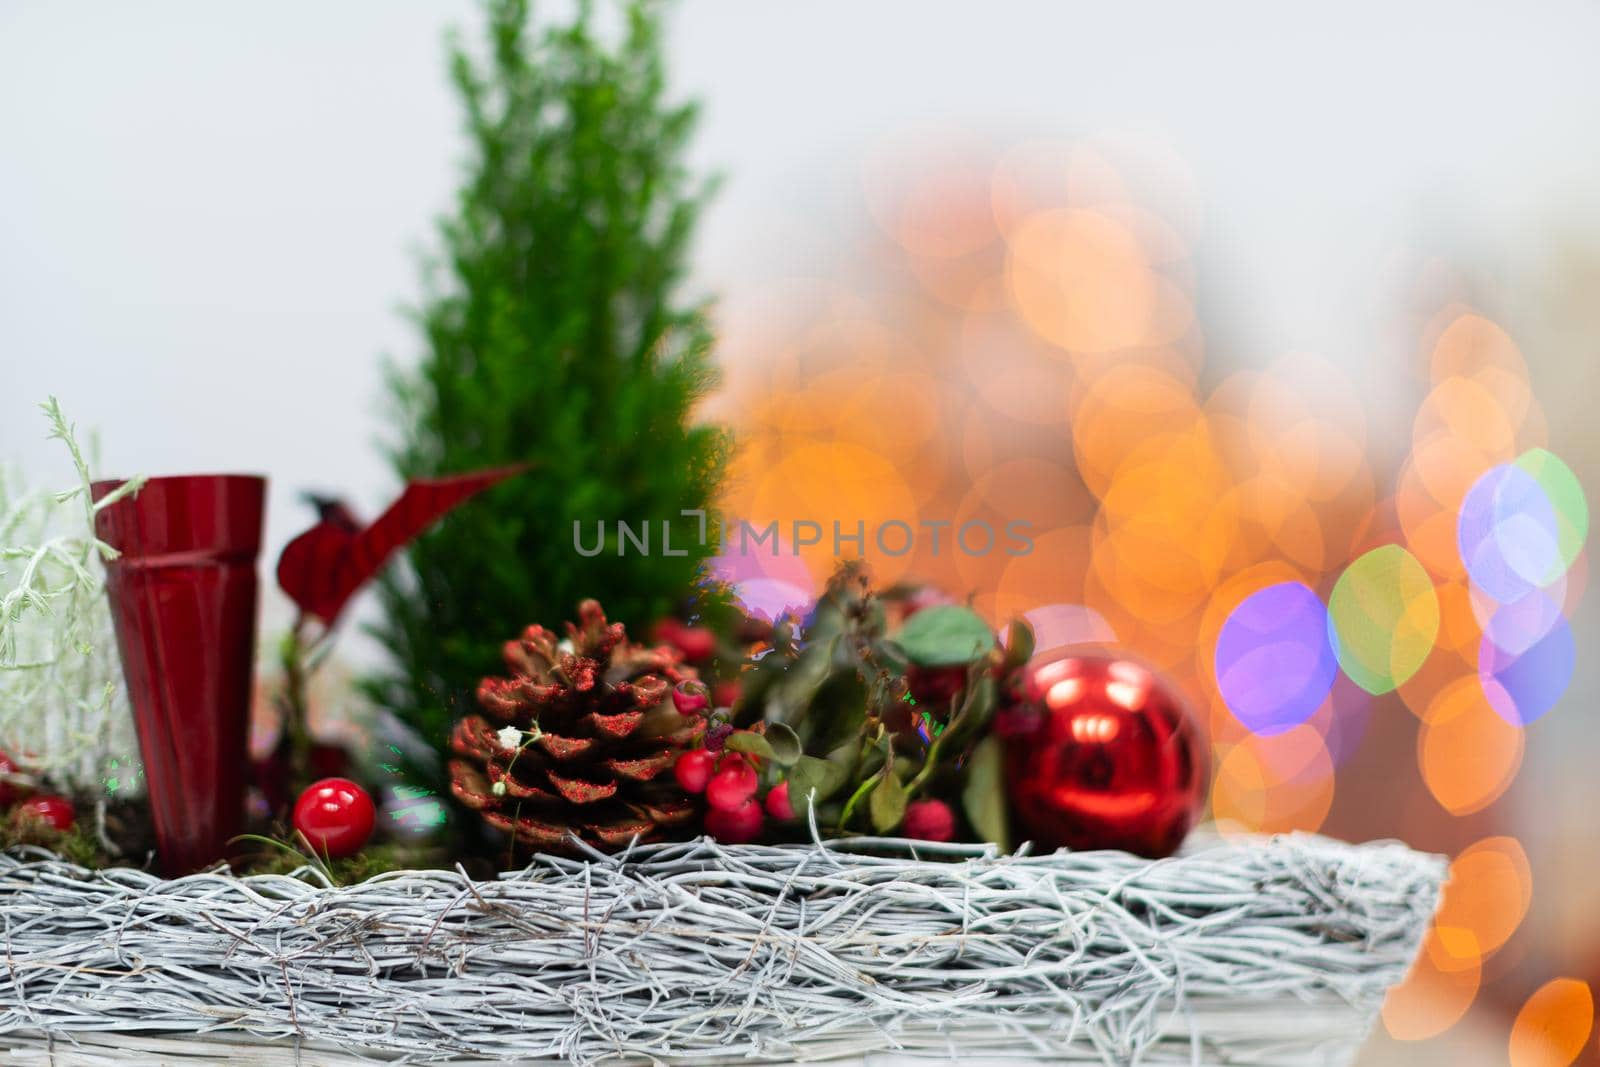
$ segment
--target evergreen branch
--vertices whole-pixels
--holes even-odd
[[[422,302],[411,311],[425,350],[413,370],[388,366],[386,384],[396,435],[385,450],[401,479],[536,459],[544,462],[538,475],[486,494],[418,541],[379,584],[384,619],[374,631],[391,655],[392,668],[365,683],[371,697],[441,749],[480,678],[498,668],[500,640],[535,619],[567,617],[580,599],[598,597],[620,620],[642,628],[693,597],[700,564],[708,553],[680,511],[711,506],[729,453],[726,432],[694,424],[694,408],[717,382],[705,305],[679,299],[693,228],[711,185],[691,178],[684,161],[696,108],[667,102],[658,7],[646,0],[624,0],[621,33],[611,38],[596,29],[595,4],[581,4],[567,23],[540,23],[525,0],[488,0],[485,46],[476,52],[452,36],[448,70],[460,101],[467,145],[465,177],[452,212],[438,223],[435,251],[422,264]],[[580,557],[571,547],[572,520],[674,523],[671,542],[691,554]]]

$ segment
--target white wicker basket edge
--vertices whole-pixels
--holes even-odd
[[[1408,968],[1436,904],[1445,863],[1390,842],[1355,846],[1298,835],[1231,842],[1203,841],[1178,857],[1153,863],[1113,852],[1002,856],[983,848],[858,839],[805,846],[719,846],[709,840],[642,847],[620,857],[541,861],[495,881],[473,882],[458,871],[402,871],[339,889],[281,876],[198,875],[169,882],[135,870],[91,872],[38,852],[0,856],[0,905],[7,958],[0,980],[0,1045],[17,1062],[286,1062],[558,1060],[695,1064],[835,1060],[864,1064],[995,1059],[1112,1064],[1345,1064],[1372,1024],[1384,993]]]

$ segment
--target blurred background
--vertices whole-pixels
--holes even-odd
[[[725,508],[753,521],[1029,522],[1035,549],[1026,555],[866,551],[881,578],[930,577],[973,599],[997,624],[1026,611],[1047,643],[1116,639],[1158,663],[1202,703],[1217,759],[1212,811],[1223,833],[1312,829],[1354,839],[1391,836],[1456,858],[1453,888],[1411,980],[1392,997],[1363,1063],[1531,1064],[1527,1033],[1590,1031],[1600,957],[1592,812],[1600,802],[1595,606],[1577,522],[1600,468],[1592,407],[1600,380],[1600,90],[1600,7],[1356,3],[1318,9],[1242,4],[743,3],[691,0],[673,9],[668,57],[675,92],[704,104],[692,161],[724,179],[699,231],[692,288],[715,297],[722,385],[706,411],[741,434]],[[457,106],[444,77],[444,30],[477,30],[470,3],[50,5],[0,1],[0,452],[35,482],[71,481],[34,405],[51,394],[100,439],[107,474],[231,468],[272,473],[268,558],[309,521],[299,489],[340,489],[372,513],[394,488],[382,455],[381,359],[414,360],[418,341],[398,308],[417,297],[417,259],[454,192],[461,150]],[[1251,721],[1259,677],[1292,670],[1293,643],[1218,651],[1223,630],[1275,605],[1253,594],[1301,581],[1378,641],[1301,723]],[[1554,511],[1521,519],[1562,534],[1538,581],[1499,587],[1461,554],[1456,531],[1481,479],[1517,459]],[[765,589],[811,591],[834,559],[825,544],[767,566]],[[1400,603],[1374,607],[1365,589],[1403,588]],[[376,651],[351,639],[342,653],[358,662]],[[269,591],[268,626],[288,616]]]

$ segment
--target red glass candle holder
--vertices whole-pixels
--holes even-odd
[[[189,873],[223,858],[241,825],[253,667],[258,586],[256,563],[262,537],[266,479],[247,475],[196,475],[151,478],[137,494],[120,500],[97,513],[97,535],[122,554],[106,566],[111,611],[140,742],[160,864],[168,877]],[[106,480],[91,487],[96,502],[123,483]]]

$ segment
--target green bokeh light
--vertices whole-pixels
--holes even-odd
[[[1352,681],[1374,695],[1392,691],[1414,675],[1432,651],[1439,628],[1440,610],[1433,582],[1421,564],[1401,546],[1390,544],[1371,550],[1350,564],[1334,587],[1328,604],[1330,639],[1341,668]]]
[[[1530,475],[1545,493],[1555,514],[1557,548],[1563,572],[1572,566],[1582,549],[1589,529],[1589,512],[1585,496],[1576,475],[1566,463],[1545,448],[1535,448],[1524,453],[1515,460],[1515,465]],[[1552,581],[1560,575],[1549,576]]]

